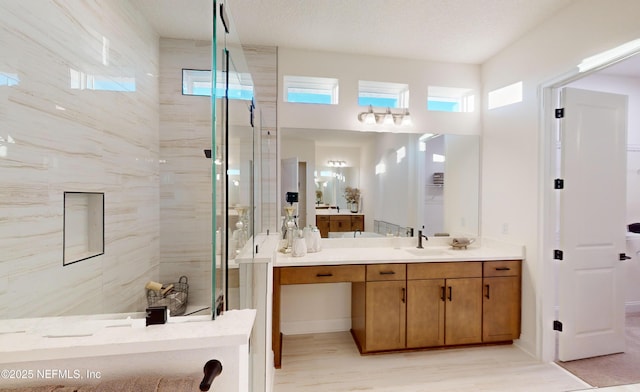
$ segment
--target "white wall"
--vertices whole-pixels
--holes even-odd
[[[445,135],[445,157],[446,155],[444,198],[444,227],[447,231],[456,235],[473,237],[480,233],[479,215],[480,191],[479,176],[481,171],[479,166],[480,158],[480,137],[452,135]]]
[[[414,125],[402,129],[408,132],[419,132],[473,134],[480,134],[480,120],[479,111],[472,113],[458,113],[430,112],[426,110],[427,90],[428,85],[451,87],[469,88],[476,91],[480,91],[479,69],[478,65],[443,63],[358,55],[308,51],[279,47],[278,56],[278,124],[279,128],[299,128],[365,130],[374,128],[368,128],[357,120],[357,114],[367,108],[358,106],[358,81],[362,80],[401,83],[409,84],[410,93],[409,108]],[[283,102],[283,75],[325,77],[339,79],[339,105],[312,105]],[[475,104],[479,105],[483,101],[478,99]]]
[[[369,171],[368,176],[375,176],[373,191],[376,195],[375,204],[366,210],[368,220],[378,220],[405,227],[420,227],[424,224],[417,210],[417,198],[419,186],[422,182],[417,181],[418,135],[414,134],[383,133],[379,135],[376,141],[374,154],[377,163],[384,163],[387,171],[378,175]],[[397,150],[405,147],[406,155],[401,161],[397,163]]]
[[[582,0],[572,4],[482,65],[483,96],[491,90],[522,80],[524,99],[518,104],[483,112],[482,177],[482,200],[481,231],[484,236],[525,244],[527,257],[523,267],[522,334],[519,344],[524,348],[548,359],[549,353],[542,351],[542,333],[549,335],[552,320],[547,312],[543,317],[541,310],[544,292],[549,288],[547,280],[541,280],[543,263],[551,263],[549,254],[540,254],[541,226],[539,181],[542,166],[540,144],[542,127],[539,122],[540,106],[539,88],[541,84],[573,70],[582,59],[639,37],[640,27],[636,17],[640,12],[640,3],[634,0],[616,0],[612,1]]]
[[[148,280],[158,280],[159,246],[158,37],[140,13],[128,2],[83,2],[62,0],[54,2],[4,1],[0,3],[0,30],[2,30],[0,72],[14,74],[19,82],[12,86],[0,86],[0,217],[0,318],[9,318],[136,311],[145,308],[144,285]],[[105,192],[105,254],[63,267],[63,191]],[[71,76],[80,74],[118,82],[123,77],[135,82],[135,91],[108,91],[76,86]]]

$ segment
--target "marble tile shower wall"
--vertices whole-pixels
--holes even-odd
[[[0,318],[8,318],[135,311],[145,308],[144,283],[159,276],[160,224],[159,163],[158,37],[143,17],[127,0],[103,2],[69,0],[47,1],[3,0],[0,6],[0,179]],[[105,192],[105,254],[63,267],[63,191]]]
[[[251,73],[254,85],[255,99],[261,114],[260,120],[261,132],[260,139],[261,145],[259,150],[261,165],[260,181],[261,181],[259,226],[255,231],[264,233],[268,230],[272,232],[279,231],[281,224],[276,206],[277,200],[277,185],[276,181],[277,159],[277,69],[277,47],[257,45],[243,45],[247,65]]]
[[[208,97],[182,95],[182,69],[211,69],[212,42],[161,38],[160,43],[160,183],[161,216],[160,235],[160,279],[164,282],[174,282],[183,274],[189,278],[189,304],[208,306],[211,302],[211,256],[212,252],[211,197],[211,160],[205,158],[204,149],[210,148],[212,131],[211,102]]]

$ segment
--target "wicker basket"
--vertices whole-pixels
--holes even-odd
[[[188,280],[186,276],[181,276],[178,282],[173,282],[173,288],[167,291],[164,295],[156,291],[147,289],[147,298],[148,306],[167,306],[170,312],[170,316],[179,316],[184,314],[186,310],[188,299]]]

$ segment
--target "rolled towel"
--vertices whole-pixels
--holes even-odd
[[[163,285],[160,283],[152,281],[149,281],[145,286],[146,289],[151,290],[158,292],[160,292],[162,289]]]
[[[471,240],[467,238],[463,237],[458,237],[460,238],[454,238],[452,241],[452,245],[457,246],[465,246],[470,244],[471,242]]]

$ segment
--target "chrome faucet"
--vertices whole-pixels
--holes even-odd
[[[418,233],[418,243],[417,248],[421,249],[423,248],[422,241],[423,237],[426,240],[428,240],[428,238],[427,236],[422,234],[422,230],[419,230]]]
[[[362,231],[358,229],[359,230],[355,230],[354,233],[354,238],[356,238],[356,233],[360,233],[360,235],[362,235]]]

